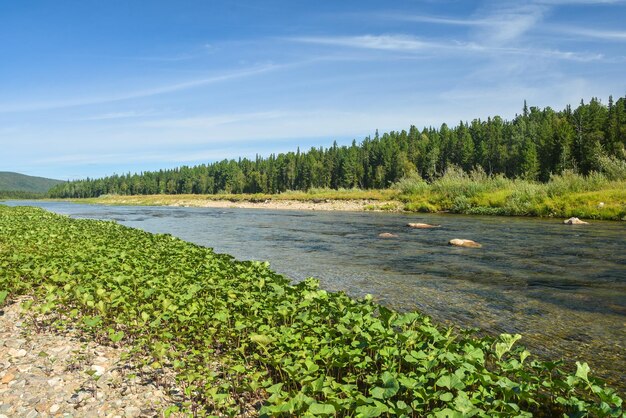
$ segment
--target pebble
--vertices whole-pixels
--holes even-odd
[[[24,416],[26,417],[24,418],[35,418],[40,414],[34,409],[30,409],[32,410],[28,410]]]
[[[106,371],[105,368],[99,365],[92,365],[91,368],[91,370],[95,371],[95,376],[100,376],[104,375],[105,371]]]
[[[22,345],[27,341],[24,339],[13,339],[5,342],[4,344],[6,347],[18,349],[22,347]]]
[[[44,413],[48,411],[50,407],[48,402],[40,402],[35,406],[35,410],[39,413]]]
[[[126,407],[124,411],[124,417],[139,417],[141,414],[141,409],[137,407],[133,406],[128,406],[130,407]]]
[[[20,349],[11,348],[8,352],[9,356],[17,358],[20,358],[26,356],[27,352],[25,349]]]
[[[1,384],[7,384],[15,379],[15,374],[8,372],[8,373],[4,375],[4,376],[0,381]]]

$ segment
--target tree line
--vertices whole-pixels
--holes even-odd
[[[46,197],[46,193],[40,193],[27,191],[11,190],[0,190],[0,199],[16,199],[20,200],[27,199],[41,199]]]
[[[528,107],[525,102],[521,113],[509,122],[497,116],[460,123],[453,128],[443,124],[438,128],[430,127],[420,130],[414,126],[398,132],[394,131],[365,138],[358,144],[355,139],[350,146],[313,147],[309,150],[259,156],[253,160],[245,158],[227,160],[190,167],[184,166],[175,169],[111,176],[103,178],[71,181],[56,186],[49,191],[50,197],[95,197],[105,194],[135,195],[142,194],[278,193],[290,190],[308,190],[312,188],[387,188],[402,178],[416,173],[430,182],[440,176],[452,165],[467,171],[480,167],[490,175],[501,174],[511,178],[523,178],[529,180],[548,181],[551,175],[570,169],[582,174],[605,171],[606,162],[626,161],[626,96],[615,101],[610,97],[606,105],[595,97],[585,104],[583,100],[574,110],[569,104],[562,112],[547,108]]]

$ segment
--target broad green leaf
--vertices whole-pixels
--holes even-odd
[[[371,418],[378,417],[384,413],[388,412],[389,408],[385,405],[379,402],[376,402],[375,405],[364,405],[356,408],[356,416],[360,418]]]
[[[512,335],[508,334],[501,334],[500,337],[501,342],[496,343],[495,349],[498,360],[500,360],[505,353],[509,352],[515,343],[517,341],[522,338],[519,334]]]
[[[381,399],[388,399],[394,396],[398,392],[399,388],[399,384],[396,378],[389,372],[385,372],[381,377],[382,382],[382,386],[375,387],[371,390],[371,394],[374,398]]]
[[[449,389],[463,389],[466,385],[454,374],[447,374],[442,376],[437,380],[436,385],[441,387],[445,387]]]
[[[266,346],[272,343],[275,340],[271,337],[263,334],[252,334],[254,335],[250,335],[250,340],[262,346]]]
[[[590,368],[586,362],[581,364],[581,363],[577,361],[576,363],[577,369],[575,375],[575,376],[580,378],[585,381],[588,381],[588,374],[590,370]]]
[[[332,415],[336,413],[336,411],[335,407],[331,404],[312,403],[309,407],[309,412],[316,415]]]
[[[96,316],[92,317],[85,316],[84,318],[83,316],[83,323],[89,327],[94,327],[101,323],[102,320],[100,316]]]

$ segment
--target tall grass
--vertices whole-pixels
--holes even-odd
[[[626,175],[622,178],[619,164],[615,163],[612,178],[603,173],[594,172],[587,176],[580,175],[572,171],[566,171],[559,175],[553,175],[548,183],[540,183],[519,179],[508,179],[500,175],[490,176],[480,169],[467,173],[457,167],[450,167],[443,176],[429,184],[414,175],[398,182],[396,186],[406,210],[427,212],[442,211],[471,214],[528,216],[545,216],[566,217],[575,216],[599,219],[626,220]]]

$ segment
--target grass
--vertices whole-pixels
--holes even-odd
[[[474,331],[440,327],[418,312],[398,313],[374,302],[370,296],[358,301],[342,293],[326,292],[313,278],[294,285],[261,262],[238,262],[230,256],[165,235],[156,235],[105,221],[72,219],[33,208],[0,208],[0,307],[20,295],[30,295],[34,303],[23,305],[35,318],[43,315],[60,327],[71,325],[98,342],[128,346],[139,366],[173,370],[186,400],[163,413],[179,411],[195,416],[235,416],[248,409],[250,400],[262,400],[258,410],[260,416],[449,417],[482,416],[622,416],[622,400],[616,392],[591,375],[588,364],[580,361],[566,370],[559,362],[541,361],[517,343],[522,336],[503,334],[496,338],[478,336]]]
[[[443,176],[429,185],[418,178],[406,179],[395,186],[399,193],[398,198],[404,203],[406,210],[424,212],[448,211],[454,213],[492,215],[551,217],[568,218],[573,216],[591,219],[616,220],[626,220],[626,181],[620,180],[611,181],[599,174],[584,176],[568,172],[558,176],[553,176],[548,183],[540,183],[517,179],[507,179],[501,176],[488,176],[481,172],[466,173],[452,169]]]

